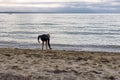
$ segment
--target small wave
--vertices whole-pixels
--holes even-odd
[[[75,34],[88,35],[120,35],[120,33],[114,32],[62,32],[60,33],[71,34]]]
[[[0,44],[11,44],[9,45],[15,44],[19,44],[17,42],[9,41],[10,42],[6,41],[0,41]]]
[[[38,32],[34,32],[26,31],[12,31],[14,32],[9,32],[9,34],[38,34]]]
[[[64,32],[62,33],[71,34],[80,34],[82,32]]]
[[[15,24],[18,25],[39,25],[41,24],[33,23],[25,23],[21,24]]]
[[[120,25],[107,25],[110,26],[119,27]]]
[[[50,23],[38,23],[40,24],[36,23],[26,23],[22,24],[15,24],[18,25],[24,25],[22,26],[26,25],[24,26],[29,25],[58,25],[60,24]]]
[[[58,25],[60,24],[50,23],[42,23],[39,25]]]
[[[104,23],[88,23],[87,24],[93,25],[97,25],[106,24]]]
[[[110,30],[108,31],[115,32],[120,32],[119,28],[118,30]]]
[[[65,50],[69,50],[82,51],[96,51],[99,52],[97,51],[104,52],[120,52],[120,45],[72,45],[58,44],[53,44],[53,47],[57,48],[55,49]]]

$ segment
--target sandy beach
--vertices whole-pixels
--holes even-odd
[[[37,49],[27,49],[9,48],[0,48],[0,80],[120,80],[120,53],[116,53],[110,52],[112,53],[102,52],[92,52],[78,51],[74,51],[56,50],[44,50],[44,51]]]

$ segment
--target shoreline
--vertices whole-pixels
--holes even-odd
[[[68,50],[77,51],[83,51],[98,52],[120,52],[120,46],[118,45],[74,45],[60,44],[51,44],[51,45],[54,51],[55,50],[66,50],[70,51]],[[0,48],[13,48],[28,49],[41,49],[41,44],[34,43],[33,45],[33,43],[31,44],[28,43],[27,45],[27,43],[23,44],[24,43],[20,44],[16,43],[11,44],[13,43],[8,43],[7,45],[5,44],[0,44]]]
[[[91,44],[57,44],[51,43],[51,45],[54,51],[55,50],[66,50],[70,51],[68,50],[79,51],[86,51],[101,52],[120,52],[120,45],[109,45],[105,44],[107,45],[103,44],[105,45]],[[12,42],[14,41],[10,42],[4,41],[0,41],[0,48],[14,48],[29,49],[36,49],[40,48],[41,50],[41,44],[36,43],[38,42],[34,43],[24,43],[20,42],[22,43],[18,42]]]
[[[7,76],[8,75],[13,77],[18,76],[18,78],[22,78],[23,79],[17,79],[18,80],[24,80],[23,77],[26,80],[119,80],[120,78],[120,53],[108,52],[99,52],[81,51],[77,51],[53,50],[45,50],[43,51],[39,49],[29,49],[11,48],[0,48],[0,74],[5,75]],[[2,76],[3,79],[5,77],[3,76]],[[15,79],[13,79],[13,80],[17,80]],[[12,75],[9,75],[10,74]],[[0,76],[1,78],[1,75]]]

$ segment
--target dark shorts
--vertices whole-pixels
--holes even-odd
[[[41,38],[42,41],[46,41],[50,39],[49,38],[47,35],[42,35]]]

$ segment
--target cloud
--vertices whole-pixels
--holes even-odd
[[[4,2],[8,3],[11,2],[15,2],[16,4],[16,2],[20,3],[23,2],[21,3],[28,2],[104,2],[108,0],[0,0],[0,2]]]
[[[120,1],[116,0],[108,0],[110,1],[106,0],[80,0],[82,1],[75,0],[57,0],[58,2],[55,2],[56,0],[49,0],[49,3],[48,0],[45,1],[47,2],[43,1],[45,2],[38,0],[12,0],[14,1],[10,0],[0,0],[2,3],[0,5],[0,12],[57,12],[70,13],[68,12],[75,13],[81,13],[79,12],[84,13],[120,13]],[[62,1],[60,2],[58,1]],[[64,2],[65,1],[67,2]]]

